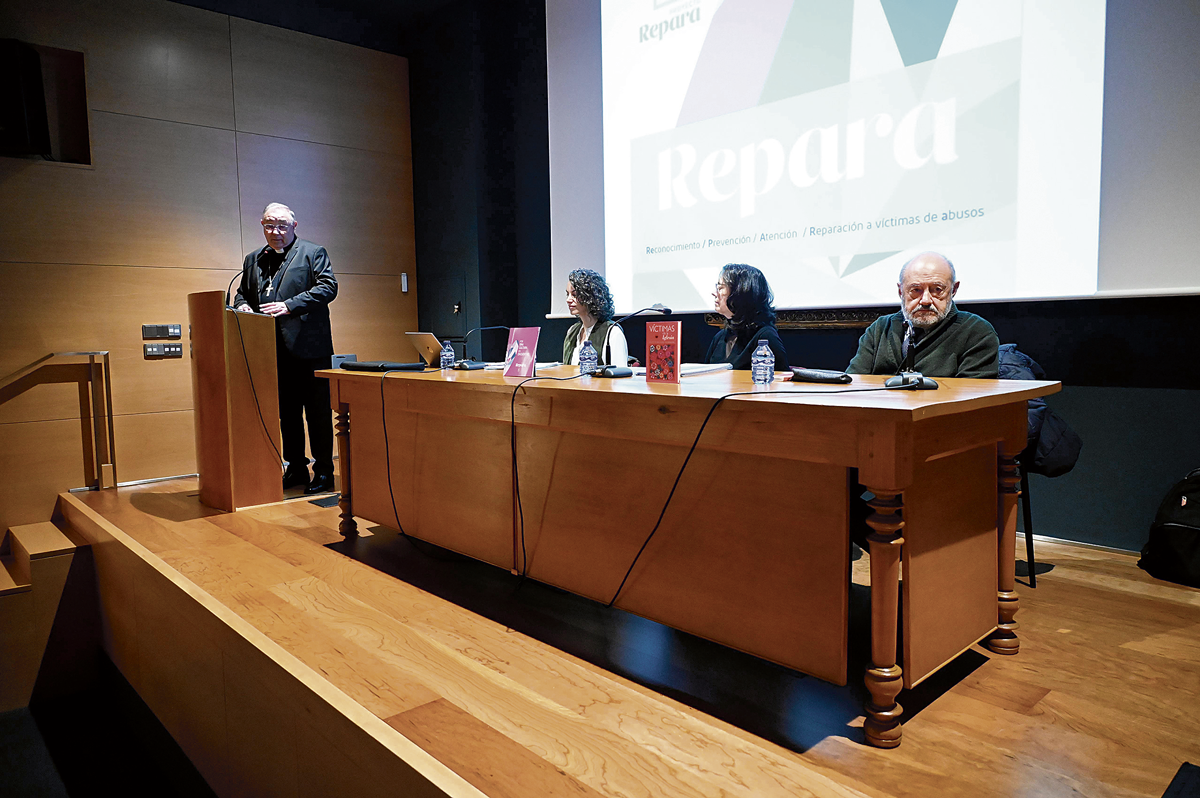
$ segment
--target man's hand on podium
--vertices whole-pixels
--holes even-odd
[[[236,312],[253,312],[253,309],[246,303],[242,303],[236,307]]]
[[[275,317],[288,315],[289,311],[285,302],[270,302],[264,303],[260,306],[260,311],[265,314]]]

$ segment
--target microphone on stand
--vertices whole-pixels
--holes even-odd
[[[606,378],[616,378],[631,377],[634,373],[629,367],[609,364],[596,372],[591,376]],[[651,311],[665,315],[670,315],[672,310],[660,303],[655,304],[628,314],[616,320],[614,324],[619,324],[624,321],[647,311]]]
[[[497,325],[493,326],[486,326],[474,328],[468,331],[463,337],[464,357],[455,363],[453,368],[459,370],[476,370],[485,368],[486,362],[480,361],[468,360],[466,356],[467,343],[467,339],[470,334],[474,332],[493,330],[507,330],[512,329],[508,326],[502,325]]]
[[[627,319],[647,311],[652,311],[666,315],[670,315],[673,311],[661,303],[656,303],[653,305],[628,314],[614,321],[615,324],[619,324]]]
[[[230,281],[225,292],[225,302],[226,308],[232,308],[230,301],[230,292],[232,288],[233,282],[241,277],[243,271],[239,271]]]

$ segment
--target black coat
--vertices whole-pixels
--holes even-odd
[[[291,245],[279,270],[274,301],[284,301],[289,311],[287,315],[276,317],[277,327],[285,347],[296,358],[311,359],[331,356],[334,352],[328,306],[337,294],[338,286],[326,250],[320,245],[297,238]],[[261,272],[257,261],[270,249],[265,247],[248,254],[243,262],[241,282],[234,302],[235,307],[245,303],[258,312],[261,292]]]
[[[762,325],[748,339],[748,343],[739,348],[736,343],[729,357],[724,356],[728,339],[733,333],[727,328],[723,328],[713,337],[703,362],[712,364],[726,362],[731,364],[735,370],[749,370],[751,366],[751,359],[760,339],[765,339],[775,355],[775,371],[789,371],[789,363],[785,347],[775,327],[770,325]]]

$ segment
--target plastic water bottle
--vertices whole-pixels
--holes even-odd
[[[771,383],[774,379],[774,370],[775,358],[773,352],[768,345],[766,339],[760,339],[751,359],[752,382],[757,385],[765,385]]]
[[[453,367],[456,361],[455,353],[449,340],[444,340],[440,355],[440,369],[448,369]]]
[[[598,355],[593,345],[590,340],[585,340],[579,355],[579,362],[580,374],[586,375],[595,373],[598,369]]]

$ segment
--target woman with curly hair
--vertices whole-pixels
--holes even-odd
[[[567,305],[571,315],[580,318],[568,331],[564,341],[562,363],[578,365],[580,351],[584,341],[590,340],[597,353],[600,366],[614,365],[623,367],[627,365],[628,345],[621,327],[611,320],[614,312],[613,299],[603,276],[593,270],[580,269],[569,272],[566,292]]]
[[[713,293],[714,309],[726,319],[725,326],[714,336],[705,358],[706,363],[731,363],[734,369],[750,370],[751,358],[760,340],[765,339],[775,356],[775,370],[788,371],[789,365],[786,351],[776,329],[772,292],[763,273],[751,265],[730,263],[723,267]]]

